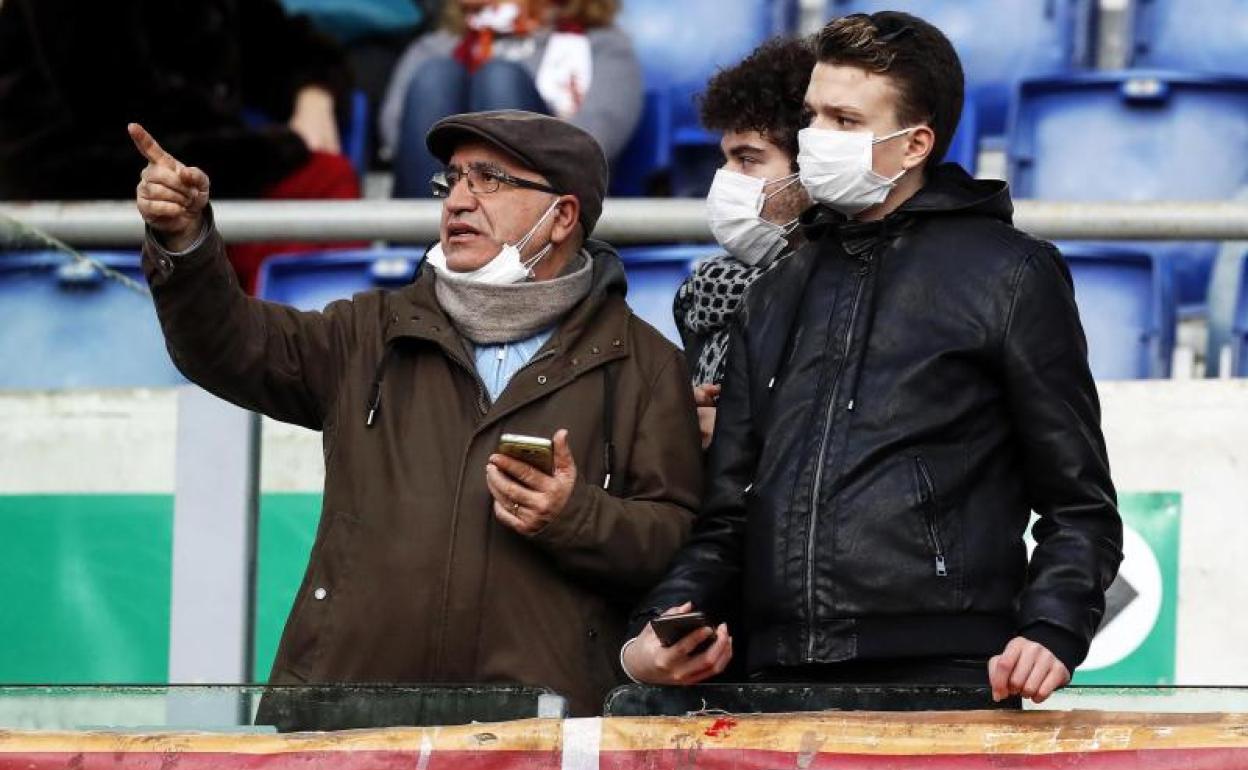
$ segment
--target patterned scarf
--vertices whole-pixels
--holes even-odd
[[[765,267],[749,266],[726,254],[706,260],[698,264],[691,275],[679,288],[675,304],[677,318],[684,328],[704,339],[693,377],[694,385],[710,383],[719,384],[723,379],[728,340],[728,325],[749,286],[784,259],[784,254]]]

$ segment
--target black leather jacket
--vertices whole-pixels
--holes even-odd
[[[691,539],[633,618],[634,634],[657,612],[689,600],[717,615],[743,611],[744,625],[733,637],[747,649],[746,669],[917,656],[985,656],[999,653],[1019,633],[1046,645],[1072,670],[1082,661],[1103,614],[1105,593],[1121,561],[1121,525],[1100,425],[1099,405],[1068,270],[1056,249],[1011,227],[1012,206],[1005,183],[973,180],[956,165],[935,168],[922,190],[881,223],[844,224],[820,209],[808,224],[809,245],[755,283],[734,323],[703,508]],[[1037,545],[1029,565],[1023,537],[1033,510],[1041,516],[1033,530]]]

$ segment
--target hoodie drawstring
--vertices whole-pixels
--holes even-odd
[[[613,441],[614,421],[615,379],[609,363],[602,367],[604,378],[603,429],[604,433],[604,466],[605,472],[603,484],[603,489],[609,492],[611,487],[615,461],[615,449]]]
[[[366,428],[370,429],[375,426],[376,416],[381,407],[381,387],[387,366],[392,357],[394,350],[394,340],[386,342],[384,351],[376,369],[374,378],[371,387],[366,416]]]

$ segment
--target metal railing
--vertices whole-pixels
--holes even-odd
[[[221,201],[214,204],[215,217],[224,236],[230,242],[269,241],[335,242],[356,240],[427,243],[437,239],[442,204],[434,201],[361,200],[357,201]],[[1041,238],[1059,240],[1248,240],[1248,201],[1162,202],[1046,202],[1026,200],[1016,202],[1015,224]],[[138,244],[143,234],[142,223],[131,201],[71,203],[45,202],[0,205],[0,216],[8,216],[75,246]],[[609,199],[594,236],[615,244],[646,244],[712,240],[706,221],[704,202],[696,199],[619,199]]]

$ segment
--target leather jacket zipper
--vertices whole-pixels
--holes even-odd
[[[857,272],[858,280],[848,325],[845,333],[843,354],[833,381],[831,395],[826,407],[825,424],[820,443],[810,503],[810,513],[806,554],[806,598],[808,625],[807,660],[813,660],[815,643],[814,578],[815,551],[819,500],[827,447],[839,392],[839,388],[852,341],[853,333],[869,267],[869,259]]]
[[[937,523],[937,507],[934,484],[926,464],[921,457],[915,457],[914,461],[919,479],[920,495],[920,502],[934,554],[935,564],[935,574],[939,577],[946,577],[948,573],[945,552]]]

